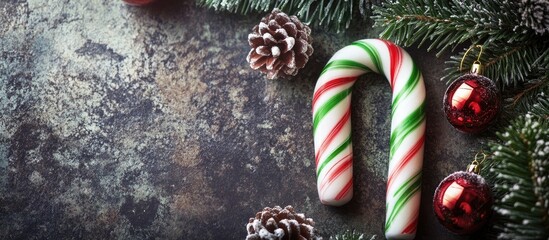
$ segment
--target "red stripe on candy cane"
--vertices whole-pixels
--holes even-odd
[[[411,234],[416,232],[417,228],[419,214],[420,213],[416,212],[414,217],[412,221],[410,221],[408,225],[403,229],[402,234]]]
[[[351,178],[347,184],[345,186],[335,198],[336,200],[340,200],[344,198],[349,192],[349,191],[352,187],[353,183],[353,179]]]
[[[424,144],[425,136],[424,138],[424,134],[409,150],[400,162],[398,160],[399,164],[392,173],[389,174],[387,185],[387,194],[389,194],[389,191],[388,191],[391,187],[395,179],[406,165],[407,165],[419,151]]]
[[[324,180],[321,184],[320,191],[323,192],[325,191],[325,187],[329,185],[334,181],[346,170],[352,167],[352,154],[348,154],[342,158],[327,171],[327,178],[324,178]]]
[[[347,77],[343,78],[339,78],[328,81],[316,90],[313,97],[313,106],[315,106],[318,99],[323,93],[329,90],[342,85],[354,82],[356,79],[356,77]]]
[[[317,167],[317,171],[318,169],[320,156],[321,157],[327,149],[329,145],[333,142],[333,140],[338,134],[345,125],[350,118],[351,114],[351,108],[349,107],[346,112],[332,129],[329,134],[324,140],[319,148],[318,152],[316,153],[315,160]]]
[[[400,71],[400,70],[402,63],[402,49],[393,43],[388,41],[384,41],[384,42],[387,46],[389,52],[390,60],[390,81],[391,89],[394,91],[396,80],[397,75]]]

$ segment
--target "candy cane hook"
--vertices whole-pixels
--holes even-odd
[[[338,206],[347,203],[353,196],[351,125],[351,90],[358,76],[371,72],[381,73],[389,80],[392,91],[392,111],[388,178],[387,182],[385,235],[389,239],[414,239],[419,213],[424,143],[425,125],[424,109],[425,105],[425,88],[423,79],[417,67],[407,52],[391,42],[377,39],[366,39],[357,41],[335,53],[323,70],[316,84],[313,100],[313,129],[318,193],[323,204]]]

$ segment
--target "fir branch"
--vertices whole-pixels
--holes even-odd
[[[365,237],[365,235],[361,233],[354,231],[347,230],[344,233],[338,234],[332,237],[330,237],[330,240],[374,240],[376,239],[376,235],[368,236],[370,237]]]
[[[480,42],[489,43],[498,41],[510,43],[538,41],[529,35],[534,34],[533,30],[520,25],[520,13],[514,10],[518,8],[518,2],[514,1],[486,0],[457,0],[445,1],[423,0],[395,0],[386,2],[383,7],[374,7],[375,26],[387,27],[381,35],[382,38],[390,39],[401,45],[408,46],[416,43],[420,45],[429,42],[428,50],[439,49],[438,54],[449,48],[454,48],[458,45],[469,41],[476,43]]]
[[[438,56],[446,50],[453,49],[466,43],[466,48],[447,61],[446,75],[443,80],[452,81],[469,69],[473,62],[477,59],[478,53],[475,48],[464,57],[467,47],[478,44],[483,46],[484,52],[480,60],[484,69],[483,75],[495,81],[498,86],[503,90],[525,86],[540,81],[547,81],[546,75],[549,64],[549,34],[542,35],[538,27],[522,24],[525,14],[532,12],[539,18],[539,11],[530,10],[521,12],[516,10],[525,4],[517,1],[483,0],[451,0],[447,1],[425,0],[393,0],[388,2],[382,7],[374,7],[376,26],[386,27],[380,36],[405,46],[410,46],[414,44],[421,46],[427,43],[429,51],[436,50]],[[464,69],[459,68],[463,58]]]
[[[301,20],[309,25],[326,27],[332,29],[336,29],[338,32],[349,27],[353,18],[359,15],[364,21],[370,14],[370,9],[372,4],[377,4],[381,0],[306,0],[304,1],[290,0],[202,0],[197,0],[197,4],[218,10],[222,10],[242,14],[246,14],[254,12],[266,12],[270,11],[274,8],[278,8],[290,15],[295,15]]]
[[[549,161],[548,157],[549,153],[549,101],[546,97],[540,99],[539,103],[535,104],[532,112],[516,119],[502,132],[496,134],[500,141],[487,144],[492,152],[481,172],[492,185],[495,196],[494,210],[496,215],[494,224],[494,228],[498,231],[498,239],[549,239]]]
[[[506,100],[509,110],[515,112],[524,113],[528,111],[531,106],[541,99],[547,98],[546,93],[549,92],[549,78],[545,78],[527,85],[524,89],[520,91],[511,98]]]
[[[540,93],[539,103],[534,104],[530,112],[530,113],[543,119],[546,121],[549,121],[549,99],[546,93]]]
[[[532,82],[540,79],[539,74],[543,70],[541,65],[549,64],[549,60],[545,56],[549,50],[549,41],[533,44],[510,44],[498,42],[493,42],[483,46],[484,50],[480,60],[483,70],[482,74],[487,76],[497,83],[501,90],[511,87],[516,87],[521,84]],[[445,70],[447,74],[441,79],[448,82],[452,81],[469,69],[477,58],[479,53],[478,49],[472,49],[465,57],[464,55],[467,49],[465,49],[456,55],[452,56],[449,61],[445,62],[448,67]],[[463,69],[459,69],[463,58]]]
[[[426,42],[430,42],[428,49],[431,50],[437,48],[437,46],[445,45],[440,52],[449,47],[453,47],[472,37],[468,30],[470,26],[474,25],[474,22],[468,22],[467,19],[455,17],[466,13],[462,11],[455,11],[449,6],[447,1],[436,1],[427,3],[421,0],[406,0],[399,2],[391,1],[387,2],[382,6],[374,7],[374,14],[375,26],[385,27],[385,30],[380,34],[381,38],[390,39],[399,44],[405,46],[410,46],[416,43],[420,46]],[[463,38],[458,36],[466,36]]]

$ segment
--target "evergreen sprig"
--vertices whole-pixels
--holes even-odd
[[[498,141],[488,143],[491,154],[481,172],[492,185],[495,196],[494,208],[495,212],[495,219],[494,228],[498,233],[498,239],[549,239],[549,101],[546,96],[541,96],[539,103],[534,105],[531,112],[515,119],[503,132],[497,133]]]
[[[336,29],[338,32],[349,27],[352,20],[358,16],[364,20],[370,15],[370,9],[372,4],[380,2],[380,0],[306,0],[302,1],[292,0],[197,0],[197,4],[218,10],[222,10],[242,14],[246,14],[254,12],[268,12],[275,8],[279,8],[284,12],[291,15],[296,15],[301,21],[310,25],[326,27],[330,29]]]
[[[417,44],[418,46],[427,45],[429,51],[436,50],[438,55],[448,50],[454,50],[459,47],[466,46],[446,62],[446,75],[443,80],[452,81],[469,70],[472,64],[477,58],[480,52],[478,48],[472,48],[469,53],[465,55],[470,46],[483,45],[483,52],[479,59],[484,70],[482,74],[492,79],[502,90],[519,89],[525,92],[510,91],[515,96],[505,96],[513,99],[506,109],[512,109],[518,101],[520,108],[535,101],[538,93],[545,91],[549,80],[549,33],[523,24],[525,11],[521,13],[518,9],[524,8],[525,4],[518,1],[503,0],[451,0],[447,1],[425,0],[391,0],[380,6],[374,6],[374,12],[375,26],[384,27],[381,37],[392,40],[398,44],[406,46]]]
[[[545,94],[549,93],[549,76],[545,75],[547,76],[540,77],[540,80],[531,82],[525,85],[518,89],[513,93],[508,96],[504,99],[506,107],[505,111],[503,111],[502,119],[511,119],[518,114],[523,113],[534,110],[532,107],[536,102],[543,98],[547,99],[549,97]]]
[[[376,235],[373,235],[366,237],[364,234],[357,232],[354,230],[352,231],[348,230],[343,233],[330,237],[330,240],[374,240],[376,239]]]
[[[502,90],[509,88],[515,88],[522,84],[543,79],[540,75],[543,71],[543,67],[549,65],[549,58],[544,57],[549,54],[549,41],[533,44],[510,44],[498,42],[494,42],[488,43],[483,46],[484,50],[479,60],[483,70],[482,74],[487,76],[496,81]],[[446,71],[447,75],[443,77],[443,80],[452,81],[465,72],[470,70],[471,65],[476,61],[479,53],[478,48],[473,48],[464,58],[465,50],[451,57],[449,61],[446,61]],[[463,65],[462,69],[459,68]]]
[[[449,48],[453,48],[462,43],[469,42],[477,43],[481,42],[488,43],[500,41],[510,43],[520,42],[527,43],[540,41],[530,36],[536,32],[524,26],[520,26],[521,18],[520,13],[516,10],[519,6],[518,2],[514,1],[486,0],[453,0],[447,1],[425,0],[391,0],[380,6],[374,7],[374,14],[375,26],[385,27],[385,30],[381,33],[381,37],[390,39],[401,45],[410,46],[417,43],[421,45],[427,43],[429,50],[438,49],[440,53]]]

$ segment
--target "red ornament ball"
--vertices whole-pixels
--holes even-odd
[[[494,83],[489,79],[481,75],[471,74],[467,74],[458,78],[448,87],[444,96],[443,104],[445,113],[448,120],[455,128],[463,132],[470,133],[477,133],[486,129],[495,119],[499,111],[501,104],[499,93]]]
[[[448,176],[440,183],[435,192],[433,203],[434,211],[440,223],[453,233],[460,234],[469,234],[475,232],[483,226],[491,215],[491,207],[493,203],[493,199],[491,191],[488,185],[480,175],[470,172],[457,172]]]
[[[122,0],[127,4],[137,6],[143,6],[151,3],[155,1],[156,0]]]

